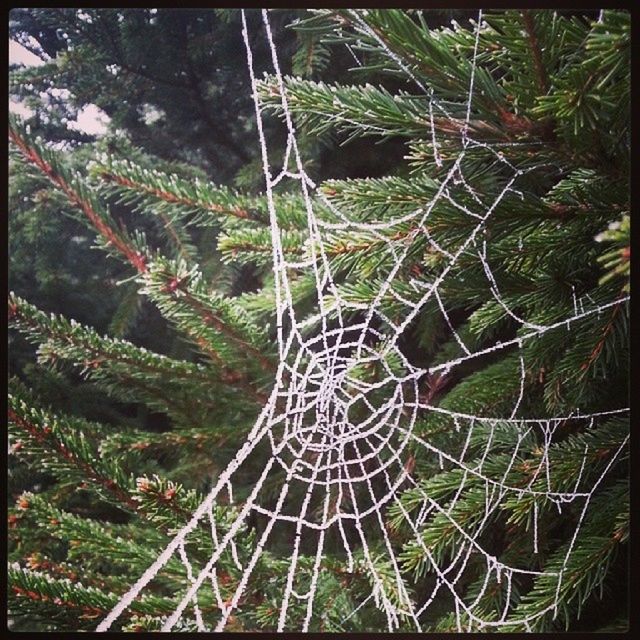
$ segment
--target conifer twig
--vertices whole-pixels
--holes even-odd
[[[9,127],[9,138],[20,150],[26,160],[34,165],[48,177],[52,183],[63,191],[71,203],[81,209],[91,223],[105,240],[116,248],[134,267],[138,272],[143,273],[147,271],[146,257],[128,244],[117,232],[102,219],[87,200],[82,198],[65,179],[62,175],[53,168],[39,153],[35,147],[29,145],[14,127]]]
[[[246,220],[252,220],[266,224],[268,224],[268,220],[261,216],[256,212],[251,212],[244,208],[239,207],[233,208],[226,207],[213,203],[204,202],[181,195],[179,196],[167,190],[165,190],[138,182],[110,171],[103,170],[99,176],[106,182],[112,182],[126,188],[150,195],[170,204],[177,204],[210,211],[219,214],[223,214],[232,216]]]

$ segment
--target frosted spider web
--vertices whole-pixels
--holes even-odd
[[[417,631],[423,630],[425,612],[442,592],[452,601],[458,630],[518,625],[528,629],[537,617],[557,609],[564,568],[572,552],[592,495],[628,442],[626,438],[588,491],[581,488],[587,450],[573,491],[553,491],[549,449],[554,432],[566,419],[592,421],[627,409],[581,415],[578,408],[568,416],[550,418],[518,417],[526,380],[522,344],[552,330],[570,330],[573,323],[620,303],[621,299],[599,306],[574,297],[574,314],[550,325],[533,324],[518,316],[503,300],[489,263],[483,231],[495,208],[528,170],[514,167],[498,152],[468,136],[482,11],[478,16],[473,64],[460,152],[428,205],[395,219],[363,222],[353,220],[327,199],[304,170],[267,12],[261,11],[288,135],[283,168],[274,176],[270,168],[246,19],[242,11],[243,33],[264,169],[272,239],[279,363],[272,392],[245,441],[193,516],[99,625],[97,631],[106,631],[172,558],[183,563],[190,584],[173,612],[164,619],[163,632],[182,627],[186,621],[201,631],[223,631],[241,603],[272,532],[284,524],[295,529],[284,586],[278,606],[277,630],[308,630],[318,612],[314,607],[325,559],[326,539],[332,531],[342,543],[347,572],[357,565],[370,575],[371,591],[351,612],[352,616],[368,602],[384,613],[390,632],[406,621]],[[504,499],[534,499],[533,552],[538,553],[537,500],[552,501],[560,512],[566,503],[581,504],[564,563],[559,573],[546,573],[503,563],[483,547],[481,536]],[[418,383],[426,375],[443,375],[469,360],[514,347],[520,355],[520,390],[508,416],[498,418],[462,413],[436,406],[420,397]],[[479,256],[493,297],[526,331],[514,339],[475,351],[468,348],[448,315],[438,289],[465,252]],[[335,281],[324,239],[365,231],[379,240],[394,262],[371,305],[346,300]],[[415,367],[397,344],[404,331],[428,304],[437,305],[464,355],[430,368]],[[430,593],[413,594],[408,575],[403,572],[385,523],[384,510],[396,505],[436,578]],[[284,250],[273,190],[282,180],[297,183],[305,202],[308,234],[305,258],[294,262]],[[411,281],[417,299],[408,299],[392,288],[414,236],[423,232],[433,249],[448,261],[433,283]],[[442,506],[413,479],[407,453],[409,445],[464,474],[453,500]],[[511,175],[493,202],[485,204],[465,181],[461,165],[466,153],[474,147],[487,148]],[[543,610],[517,620],[512,617],[511,579],[517,574],[557,577],[556,600]],[[425,223],[434,207],[444,199],[478,222],[454,254],[444,249],[429,235]],[[215,505],[224,498],[232,503],[233,481],[261,447],[272,452],[224,536],[216,524]],[[417,419],[430,411],[451,417],[464,442],[460,451],[446,451],[420,437],[414,430]],[[430,516],[444,516],[463,541],[449,560],[438,561],[420,535]],[[363,12],[351,12],[360,30],[375,39],[402,71],[428,96],[434,161],[441,167],[433,112],[450,117],[445,108],[366,23]],[[535,432],[543,443],[540,461],[527,486],[510,486],[505,480],[516,462],[522,443]],[[459,524],[452,510],[472,477],[485,485],[485,511],[473,525]],[[290,272],[314,273],[318,304],[317,314],[300,318],[294,308]],[[484,468],[498,426],[512,428],[517,441],[501,478],[492,477]],[[493,579],[507,582],[504,610],[497,619],[481,619],[473,611]],[[205,567],[196,572],[187,550],[192,533],[205,522],[211,529],[213,552]],[[224,553],[232,555],[241,576],[231,598],[223,600],[216,566]],[[252,513],[260,514],[265,523],[249,558],[241,562],[235,549]],[[465,595],[459,582],[472,557],[486,560],[485,582],[474,596]],[[474,431],[479,425],[488,431],[480,462],[464,460]],[[372,539],[383,548],[393,576],[394,594],[383,580],[372,549]],[[303,582],[299,577],[302,539],[314,539],[310,576]],[[384,296],[392,296],[404,309],[403,321],[396,323],[381,310]],[[206,621],[198,600],[207,588],[219,611],[215,621]],[[421,503],[416,515],[411,515],[398,497],[409,487],[418,492]],[[413,229],[406,241],[390,242],[387,233],[410,220]],[[459,184],[473,197],[473,210],[454,199],[449,189]],[[284,475],[274,505],[267,481],[276,470]],[[366,380],[358,372],[369,365],[381,373],[374,383]],[[303,605],[304,614],[293,620],[290,614],[293,600]],[[318,201],[334,215],[330,220],[317,214]],[[546,491],[532,488],[537,477],[546,478]],[[346,314],[359,311],[362,321],[347,322]]]

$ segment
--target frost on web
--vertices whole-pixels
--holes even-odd
[[[288,135],[282,169],[274,175],[269,165],[256,80],[244,12],[243,31],[265,176],[272,237],[279,363],[273,391],[244,443],[188,523],[97,628],[106,631],[139,594],[171,562],[181,562],[190,581],[176,609],[167,616],[162,630],[223,631],[239,608],[253,606],[242,599],[254,580],[261,555],[274,538],[287,536],[286,579],[276,607],[278,630],[309,630],[318,616],[318,585],[326,567],[328,538],[341,548],[346,572],[365,571],[371,588],[346,618],[368,603],[383,612],[390,632],[402,627],[422,631],[431,605],[446,595],[458,630],[491,629],[509,624],[529,628],[537,617],[557,608],[564,565],[548,576],[557,581],[556,599],[544,610],[522,618],[513,617],[512,579],[526,575],[541,576],[526,563],[503,563],[484,546],[483,535],[494,514],[506,500],[531,500],[534,506],[530,530],[533,554],[538,553],[537,503],[552,504],[560,512],[567,503],[577,503],[579,516],[563,563],[569,559],[593,493],[626,445],[626,438],[598,479],[585,488],[581,471],[571,491],[554,490],[553,466],[549,452],[554,432],[567,418],[591,421],[626,409],[582,416],[578,408],[569,416],[541,418],[520,415],[525,380],[524,343],[550,331],[570,331],[572,325],[621,301],[602,304],[574,299],[574,314],[550,325],[534,324],[520,317],[503,300],[491,268],[485,226],[503,197],[516,192],[518,179],[533,168],[519,169],[469,134],[476,57],[483,16],[479,14],[465,120],[461,128],[461,149],[428,205],[394,219],[355,221],[323,195],[304,170],[266,10],[262,14]],[[472,415],[435,406],[418,391],[420,380],[441,378],[471,360],[508,349],[518,354],[521,381],[510,412],[501,418]],[[466,345],[447,313],[438,290],[462,256],[471,254],[480,259],[493,299],[522,327],[516,338],[475,351]],[[382,281],[371,305],[348,300],[337,283],[326,249],[327,242],[364,232],[379,242],[394,264]],[[463,354],[427,369],[414,366],[401,348],[402,334],[427,304],[439,309]],[[272,189],[281,182],[296,185],[305,200],[308,233],[304,256],[293,261],[284,248]],[[427,561],[433,578],[431,589],[417,593],[401,563],[386,521],[390,512],[404,522]],[[503,190],[490,202],[484,202],[464,180],[464,157],[479,146],[491,153],[506,178]],[[474,227],[453,252],[445,249],[428,232],[426,223],[435,205],[443,198],[474,220]],[[393,287],[416,235],[422,232],[445,265],[431,283],[413,278],[409,292]],[[413,451],[461,473],[454,500],[441,501],[424,491],[412,476]],[[231,524],[216,522],[216,503],[233,501],[233,483],[265,448],[270,454]],[[377,41],[399,68],[428,96],[434,159],[441,167],[433,117],[450,118],[446,109],[354,10],[359,28]],[[450,417],[462,444],[447,450],[419,437],[413,426],[428,413]],[[424,542],[424,531],[435,516],[461,535],[458,551],[444,560]],[[314,274],[318,305],[314,315],[300,317],[293,305],[291,271]],[[527,485],[512,486],[507,479],[523,447],[535,437],[542,445],[540,460]],[[469,522],[458,522],[455,502],[471,484],[484,493],[484,510]],[[212,554],[206,566],[196,572],[188,554],[195,529],[210,526]],[[516,444],[498,474],[484,464],[501,429],[510,431]],[[506,584],[503,611],[497,616],[478,617],[476,606],[492,583]],[[222,599],[217,564],[222,556],[232,557],[240,575],[231,598]],[[265,524],[258,533],[251,553],[240,560],[236,548],[252,514],[259,514]],[[470,564],[484,566],[484,581],[471,595],[461,588],[462,578]],[[470,441],[484,437],[481,460],[465,458]],[[382,306],[391,296],[402,313],[389,317]],[[417,504],[409,511],[398,497],[411,489]],[[452,196],[454,185],[471,194],[464,202]],[[285,480],[275,487],[271,481],[277,471]],[[410,234],[393,233],[410,222]],[[201,603],[214,603],[204,614]]]

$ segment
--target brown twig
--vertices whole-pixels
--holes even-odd
[[[53,184],[63,191],[71,203],[81,209],[102,237],[110,244],[117,248],[136,269],[140,273],[147,272],[146,257],[129,245],[107,224],[93,208],[89,202],[81,197],[67,182],[63,177],[56,172],[50,164],[45,161],[35,148],[31,147],[14,129],[9,128],[9,139],[18,147],[26,159],[33,164],[45,174]]]
[[[219,318],[192,294],[182,289],[183,296],[181,299],[189,306],[196,311],[207,325],[215,329],[232,340],[255,358],[264,370],[272,371],[276,368],[273,362],[268,358],[256,347],[249,343],[240,335]]]
[[[239,207],[229,208],[212,203],[207,203],[199,201],[183,196],[178,196],[170,192],[147,185],[116,174],[112,172],[102,171],[101,178],[106,181],[114,182],[124,187],[152,195],[163,201],[173,204],[178,204],[210,211],[221,214],[230,215],[242,219],[247,219],[265,223],[269,222],[262,217]]]
[[[530,10],[523,10],[521,13],[523,22],[529,41],[534,63],[538,85],[541,94],[546,94],[549,89],[549,81],[543,63],[541,50],[535,30],[535,25]]]
[[[614,306],[612,314],[610,319],[603,329],[601,337],[590,354],[589,359],[585,362],[580,367],[583,372],[582,376],[584,376],[592,364],[599,356],[603,348],[608,335],[612,331],[616,317],[622,305],[623,300],[621,300]]]
[[[8,417],[14,424],[31,435],[39,444],[46,444],[52,447],[58,456],[78,467],[88,478],[108,491],[120,502],[133,511],[137,511],[138,505],[128,493],[113,480],[102,475],[89,464],[81,460],[71,452],[67,448],[59,439],[50,436],[51,428],[47,426],[40,428],[10,408],[8,408]]]

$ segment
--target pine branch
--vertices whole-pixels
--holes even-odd
[[[78,623],[83,628],[88,630],[94,627],[97,620],[107,614],[119,600],[115,593],[105,593],[93,587],[86,587],[81,583],[73,583],[68,579],[54,579],[46,573],[32,571],[15,565],[9,568],[8,576],[11,586],[9,594],[9,604],[12,615],[27,615],[48,621],[55,620],[66,620],[69,629],[77,629]],[[137,614],[144,614],[157,616],[170,614],[175,604],[171,599],[148,595],[136,600],[127,616]]]
[[[475,29],[466,29],[454,22],[454,30],[443,28],[430,31],[422,19],[420,25],[404,12],[399,10],[373,11],[363,15],[347,9],[339,14],[368,45],[365,50],[375,51],[382,60],[387,60],[388,56],[385,46],[403,61],[410,64],[423,80],[445,97],[458,97],[468,92],[473,65],[472,56],[474,47]],[[474,101],[481,106],[486,114],[504,112],[504,96],[495,80],[480,67],[476,67],[476,81],[479,85]],[[363,24],[367,26],[377,38],[364,29]]]
[[[104,219],[107,215],[103,210],[100,215],[95,211],[99,205],[90,195],[71,188],[58,167],[58,160],[54,155],[47,151],[48,160],[43,159],[43,150],[27,143],[15,124],[10,128],[10,135],[27,158],[49,177],[69,198],[72,204],[81,208],[98,231],[108,242],[114,245],[141,274],[145,276],[146,290],[162,310],[175,309],[175,305],[170,302],[177,288],[183,297],[182,307],[188,307],[193,315],[199,316],[199,322],[204,321],[205,325],[214,329],[225,337],[225,341],[236,342],[239,348],[256,359],[265,370],[273,369],[273,363],[263,355],[264,349],[253,346],[247,335],[241,335],[232,325],[228,325],[222,318],[220,312],[230,308],[232,303],[219,301],[219,308],[212,307],[204,298],[201,291],[189,291],[175,271],[167,273],[166,268],[169,263],[155,261],[150,272],[149,255],[143,256],[124,240],[122,234],[118,235]],[[198,335],[208,345],[215,344],[215,337],[210,335]],[[236,314],[233,320],[240,320],[240,324],[248,325],[247,319]],[[228,373],[226,377],[229,383],[239,376],[236,373]],[[222,362],[214,348],[210,352],[218,363]],[[161,284],[153,281],[154,277],[161,274]],[[176,318],[180,316],[174,312],[169,314]],[[210,336],[213,341],[206,339]]]
[[[286,77],[284,81],[290,110],[302,124],[309,127],[311,133],[321,134],[334,126],[338,131],[349,132],[353,135],[400,136],[409,138],[429,136],[431,129],[431,121],[428,113],[426,96],[413,96],[405,92],[393,95],[383,88],[377,88],[370,85],[358,86],[328,85],[322,82],[307,81]],[[439,135],[460,140],[462,132],[468,127],[461,108],[449,118],[435,116],[433,122],[434,128]],[[507,133],[489,122],[473,120],[468,125],[471,135],[488,143],[509,140]],[[275,78],[269,77],[258,83],[259,96],[262,104],[281,114],[282,108],[278,85]]]
[[[96,174],[106,183],[114,187],[113,192],[123,194],[135,194],[139,207],[149,208],[159,202],[178,206],[186,213],[201,211],[216,214],[216,216],[231,216],[243,220],[250,220],[266,224],[270,223],[263,212],[256,208],[237,204],[242,198],[226,189],[209,185],[199,181],[189,182],[174,175],[168,176],[155,171],[146,170],[126,160],[109,160],[105,165],[97,164]]]
[[[239,229],[230,231],[219,237],[218,248],[225,262],[253,263],[260,265],[270,265],[273,258],[273,245],[270,230],[262,229]],[[282,249],[285,257],[292,260],[296,259],[300,260],[304,259],[306,234],[298,231],[288,230],[281,232]]]
[[[551,495],[572,494],[590,486],[609,464],[611,457],[622,445],[628,433],[628,424],[623,420],[611,420],[550,446],[546,464],[542,457],[543,451],[535,441],[535,434],[521,444],[522,454],[512,460],[513,430],[510,424],[492,426],[492,437],[499,446],[500,430],[505,437],[503,454],[498,446],[491,447],[493,452],[480,466],[482,450],[486,445],[487,433],[483,430],[469,448],[466,470],[456,466],[422,481],[418,487],[403,491],[400,500],[406,513],[417,515],[427,496],[442,506],[443,511],[434,512],[421,533],[423,541],[439,563],[446,556],[451,557],[474,533],[473,527],[484,515],[487,496],[496,495],[502,486],[512,488],[494,512],[493,519],[506,517],[505,527],[509,542],[499,559],[505,563],[516,554],[525,565],[538,570],[546,570],[545,533],[555,522],[557,507]],[[389,526],[392,531],[405,533],[408,539],[401,556],[406,568],[421,576],[431,566],[421,546],[410,533],[405,517],[400,506],[392,505],[389,511]],[[531,540],[534,517],[538,518],[539,554],[534,554]],[[547,484],[545,464],[553,471],[551,488]],[[623,464],[628,452],[618,458],[618,464]],[[456,495],[455,506],[447,507]],[[481,473],[472,473],[468,469],[479,469]]]
[[[50,362],[55,365],[60,361],[67,361],[87,377],[97,382],[116,397],[127,400],[144,400],[154,409],[167,412],[178,420],[193,424],[200,424],[205,415],[219,413],[225,397],[233,393],[233,387],[229,388],[228,374],[225,368],[216,371],[204,366],[176,360],[147,351],[123,340],[115,340],[99,336],[94,330],[60,316],[48,316],[12,293],[9,298],[9,325],[15,327],[27,336],[29,340],[39,345],[38,358],[41,363]],[[211,398],[211,388],[218,389],[215,403]]]
[[[56,562],[40,553],[35,553],[26,558],[26,568],[31,571],[44,572],[53,578],[63,580],[67,579],[74,583],[80,582],[80,574],[82,577],[82,582],[84,586],[101,590],[122,592],[126,587],[126,583],[123,578],[116,576],[109,576],[101,575],[89,570],[85,567],[81,567],[82,573],[79,573],[80,568],[66,562]],[[49,526],[55,526],[54,522],[48,522]]]
[[[534,20],[529,10],[522,10],[521,15],[529,41],[533,58],[540,94],[543,95],[547,93],[549,88],[549,82],[542,60],[542,55],[536,32]]]
[[[186,261],[195,260],[197,253],[196,248],[192,245],[191,240],[186,230],[179,226],[174,222],[164,213],[160,212],[159,217],[163,224],[163,228],[168,232],[171,243],[175,248],[177,258]]]
[[[626,481],[618,483],[595,498],[569,554],[571,542],[565,544],[553,554],[546,565],[547,572],[536,579],[532,590],[523,596],[521,603],[510,616],[514,621],[526,616],[535,617],[531,625],[532,630],[545,630],[556,628],[563,622],[566,630],[572,618],[579,616],[583,607],[602,585],[607,576],[607,572],[627,535],[629,520],[628,503],[623,499],[627,492]],[[623,519],[623,525],[619,519],[621,515]]]
[[[174,174],[167,174],[147,168],[126,159],[116,159],[109,156],[92,165],[92,174],[104,182],[103,191],[117,198],[117,202],[134,206],[137,210],[154,215],[164,213],[171,220],[183,220],[187,226],[235,228],[248,229],[269,227],[270,223],[268,204],[265,195],[249,196],[241,194],[224,186],[198,180],[188,180]],[[306,225],[306,213],[304,199],[297,194],[277,193],[273,196],[279,225],[283,228],[294,228]]]
[[[139,372],[146,380],[165,377],[209,385],[216,382],[215,373],[202,366],[169,358],[138,347],[125,340],[100,337],[94,329],[79,324],[60,315],[53,314],[49,316],[24,300],[10,292],[8,303],[10,326],[15,327],[29,336],[30,340],[37,344],[46,343],[45,359],[63,358],[80,363],[86,369],[116,367],[121,364],[127,372]],[[117,376],[121,371],[116,370],[113,375]]]
[[[158,477],[151,479],[140,477],[134,482],[132,477],[127,475],[116,460],[107,455],[110,449],[96,446],[87,435],[87,424],[80,420],[60,417],[33,407],[29,408],[24,401],[16,396],[10,396],[9,425],[12,432],[18,439],[14,452],[25,458],[37,460],[39,464],[52,471],[62,486],[78,484],[95,489],[100,497],[115,505],[139,516],[169,536],[187,522],[204,497],[194,491],[185,491],[181,486]],[[212,553],[211,527],[208,522],[202,520],[192,536],[205,561],[207,552]],[[216,520],[222,532],[233,522],[233,510],[228,507],[216,507]],[[19,499],[20,508],[24,511],[30,508],[31,497],[22,495]],[[40,498],[35,496],[36,504]]]
[[[119,506],[135,511],[137,505],[133,500],[130,493],[130,483],[116,463],[102,460],[96,449],[91,446],[81,429],[64,420],[30,407],[19,398],[10,395],[10,406],[8,410],[9,423],[16,436],[20,438],[22,455],[26,454],[35,458],[46,468],[50,468],[62,482],[68,483],[89,481],[97,490],[99,494]]]
[[[275,365],[271,355],[272,351],[263,332],[236,305],[232,299],[226,299],[220,295],[213,295],[205,289],[201,276],[198,272],[188,272],[183,264],[158,259],[151,266],[144,290],[157,305],[167,318],[174,321],[180,329],[186,333],[201,346],[211,346],[215,358],[227,365],[231,363],[243,363],[242,371],[247,364],[255,371],[275,371]],[[228,380],[232,382],[235,375],[231,373]],[[246,379],[246,375],[239,379]]]
[[[168,541],[167,535],[146,523],[138,521],[125,525],[115,525],[86,518],[55,507],[38,495],[23,495],[21,499],[29,505],[25,510],[40,529],[53,538],[65,541],[68,545],[67,559],[70,564],[68,572],[77,572],[80,567],[84,576],[89,573],[99,589],[119,587],[121,591],[127,589],[127,576],[145,568],[152,563],[156,554]],[[186,576],[185,566],[176,558],[169,560],[162,582],[170,588],[179,589]],[[29,563],[29,569],[51,571],[51,561],[43,560]],[[104,574],[105,558],[108,558],[109,573]],[[74,582],[78,579],[68,575]],[[89,584],[85,578],[84,583]]]
[[[129,451],[135,451],[143,456],[147,456],[153,459],[173,455],[180,458],[189,450],[193,456],[200,454],[205,457],[214,455],[222,449],[226,443],[238,433],[238,429],[236,425],[225,423],[212,430],[203,431],[201,424],[192,428],[182,428],[171,431],[159,433],[145,432],[131,432],[107,434],[100,444],[100,450],[105,455],[121,456]]]
[[[66,195],[70,203],[80,209],[108,246],[113,246],[138,272],[143,273],[147,270],[147,258],[144,253],[133,244],[124,231],[117,230],[97,201],[90,196],[80,185],[77,176],[67,175],[55,154],[30,140],[26,134],[20,128],[16,120],[11,119],[9,129],[9,139],[20,151],[26,161],[39,169],[58,188]]]
[[[602,330],[602,334],[589,356],[588,360],[581,365],[580,368],[584,373],[582,374],[585,375],[587,371],[598,358],[603,350],[608,337],[615,325],[616,318],[623,305],[623,300],[619,301],[613,308],[610,318]],[[624,298],[624,292],[622,292],[620,297]]]

